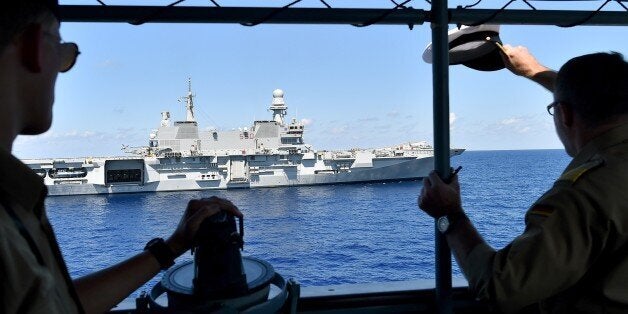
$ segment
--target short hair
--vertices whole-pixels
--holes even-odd
[[[47,17],[59,19],[58,14],[58,7],[57,0],[22,0],[18,1],[7,1],[9,2],[0,6],[0,53],[9,44],[14,37],[24,31],[26,27],[30,24],[43,21]]]
[[[628,64],[620,53],[612,52],[610,53],[597,53],[580,56],[572,59],[562,66],[557,76],[556,85],[556,100],[564,103],[572,108],[583,120],[588,127],[595,127],[621,115],[628,114]]]

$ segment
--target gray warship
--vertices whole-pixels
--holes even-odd
[[[162,112],[160,126],[149,134],[148,146],[130,148],[123,147],[128,156],[40,159],[24,159],[24,163],[42,177],[50,195],[74,195],[243,188],[258,188],[404,180],[414,180],[426,176],[433,167],[433,148],[426,142],[414,142],[374,149],[354,149],[342,151],[317,151],[304,142],[305,125],[293,118],[290,122],[286,122],[287,108],[283,91],[278,89],[273,92],[271,106],[272,120],[255,120],[252,126],[229,131],[207,130],[200,129],[194,113],[194,97],[189,80],[187,96],[182,98],[186,104],[186,120],[171,122],[170,112]],[[451,156],[461,154],[465,149],[451,149]]]

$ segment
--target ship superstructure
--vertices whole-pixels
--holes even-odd
[[[273,187],[417,179],[426,176],[433,167],[433,148],[425,142],[410,143],[376,149],[355,149],[343,151],[317,151],[303,141],[305,125],[294,119],[286,123],[287,107],[282,90],[275,90],[269,109],[272,113],[271,119],[254,121],[252,126],[229,131],[207,130],[200,129],[194,113],[194,95],[189,81],[188,92],[182,99],[186,106],[186,120],[172,122],[170,112],[162,112],[159,128],[150,132],[148,146],[124,149],[131,156],[119,157],[71,158],[22,160],[43,178],[50,195],[71,195],[215,189]],[[465,149],[451,149],[451,155],[460,155]]]

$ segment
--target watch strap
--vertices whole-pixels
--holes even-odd
[[[147,243],[144,249],[150,252],[156,259],[160,265],[160,269],[164,270],[174,265],[175,255],[162,238],[154,238]]]
[[[468,218],[465,212],[463,211],[457,211],[457,212],[447,215],[451,225],[452,224],[453,224],[459,221],[460,221],[468,219]]]
[[[443,234],[446,234],[452,231],[461,221],[467,220],[469,219],[464,211],[460,210],[462,211],[457,211],[457,212],[446,215],[447,219],[449,223],[447,230],[444,231]]]

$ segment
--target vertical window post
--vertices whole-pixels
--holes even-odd
[[[448,7],[447,0],[433,0],[431,9],[432,21],[431,25],[432,35],[433,62],[432,66],[433,86],[433,117],[434,139],[434,167],[442,176],[446,176],[450,170],[450,142],[449,109],[449,84],[448,67],[449,63],[448,28]],[[435,248],[436,302],[438,313],[452,313],[452,301],[451,254],[444,235],[439,232],[435,224]]]

